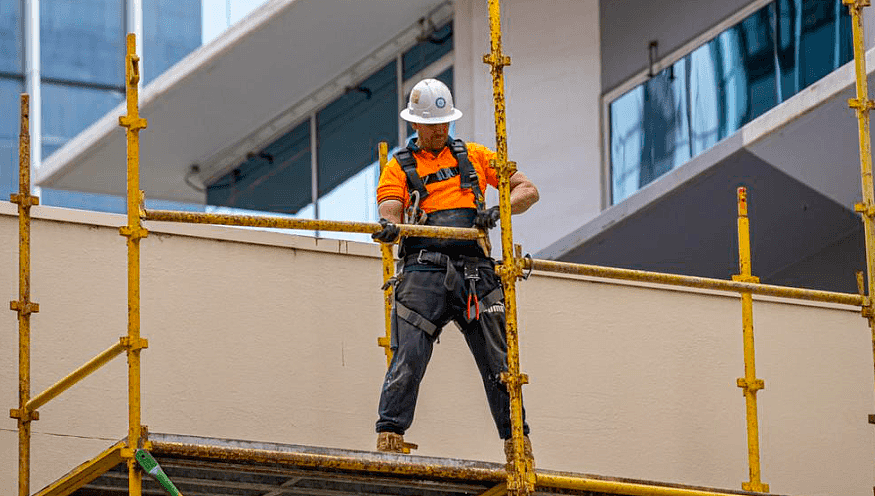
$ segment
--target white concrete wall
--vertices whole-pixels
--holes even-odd
[[[536,184],[541,192],[541,201],[525,214],[514,218],[515,237],[526,251],[534,253],[595,217],[600,212],[601,186],[599,103],[600,91],[599,6],[596,0],[556,0],[536,2],[524,0],[501,1],[503,53],[511,58],[511,65],[505,68],[507,114],[508,158]],[[490,51],[490,37],[486,2],[475,0],[457,0],[455,4],[455,78],[457,106],[466,114],[458,124],[458,136],[495,147],[494,105],[490,67],[482,62],[482,56]],[[493,194],[488,198],[491,205],[497,202],[497,195]]]
[[[380,263],[376,246],[218,227],[150,225],[151,233],[142,243],[142,335],[150,342],[143,354],[143,421],[151,431],[371,450],[375,410],[386,359],[375,340],[383,331]],[[739,300],[734,296],[541,274],[519,284],[522,368],[532,379],[524,394],[540,468],[738,489],[747,478],[744,400],[734,381],[743,374]],[[870,331],[854,308],[757,299],[755,305],[758,375],[767,385],[760,395],[763,477],[775,494],[871,495],[875,438],[866,420],[874,405]],[[112,344],[126,332],[126,246],[116,227],[124,223],[123,216],[34,207],[32,298],[42,310],[33,316],[33,390],[35,394]],[[406,438],[421,445],[418,454],[498,461],[504,456],[490,419],[477,371],[460,335],[450,326],[442,336],[423,386],[416,421]],[[42,419],[34,423],[32,490],[38,490],[126,435],[126,366],[121,357],[39,410]],[[17,407],[17,313],[0,311],[0,400],[4,411]],[[0,201],[0,301],[17,300],[17,222],[14,205]],[[16,421],[0,418],[0,494],[16,494]]]

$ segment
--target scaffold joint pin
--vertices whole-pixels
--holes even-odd
[[[138,339],[132,339],[128,336],[123,336],[119,338],[122,345],[127,349],[131,351],[136,351],[142,349],[148,348],[148,340],[140,338]]]
[[[147,120],[143,118],[126,115],[127,116],[119,116],[119,125],[123,127],[129,128],[130,131],[136,131],[147,128]]]
[[[21,315],[28,315],[32,313],[39,313],[39,304],[27,301],[20,301],[16,300],[14,301],[10,301],[10,310],[20,312]]]
[[[875,108],[875,101],[867,98],[866,99],[858,98],[850,98],[848,102],[849,107],[857,110],[863,112],[867,112]]]
[[[39,198],[28,194],[10,194],[10,202],[26,207],[34,206],[39,204]]]
[[[10,409],[10,417],[21,420],[23,422],[27,422],[37,420],[39,420],[39,411],[30,411],[26,409]]]
[[[483,62],[497,68],[511,65],[511,61],[510,57],[502,55],[494,55],[491,53],[483,56]]]
[[[871,5],[870,0],[842,0],[842,3],[845,5],[857,8],[867,7]]]
[[[740,388],[745,389],[751,392],[756,392],[756,391],[764,389],[765,387],[764,381],[759,379],[755,379],[749,383],[745,378],[738,378],[737,381],[737,386]]]
[[[148,230],[142,227],[138,227],[132,228],[128,226],[123,226],[119,228],[120,235],[123,236],[130,237],[131,240],[136,240],[148,237]]]

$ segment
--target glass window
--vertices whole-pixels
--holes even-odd
[[[0,72],[19,74],[23,74],[23,70],[21,54],[23,53],[22,31],[23,31],[21,12],[21,6],[22,2],[19,0],[0,0]]]
[[[208,186],[207,191],[207,203],[213,205],[294,214],[312,202],[312,178],[310,136],[310,121],[305,121],[291,131],[262,150],[251,153],[248,159],[227,174]]]
[[[105,90],[44,83],[42,85],[42,120],[43,142],[43,157],[48,157],[51,153],[122,102],[124,97],[120,91]]]
[[[10,194],[18,191],[18,166],[19,162],[18,151],[18,137],[20,126],[20,94],[22,90],[22,83],[13,79],[0,78],[0,109],[8,109],[9,111],[0,112],[0,201],[8,201]]]
[[[378,159],[377,150],[379,141],[386,141],[391,149],[397,144],[398,124],[396,64],[394,60],[317,113],[318,149],[318,167],[319,197],[326,194]]]
[[[375,197],[376,188],[379,177],[379,163],[376,162],[368,166],[323,197],[318,200],[320,219],[371,222],[376,222],[379,218]],[[338,239],[343,239],[366,242],[370,242],[370,235],[361,233],[329,232],[321,232],[320,236]]]
[[[413,47],[403,54],[402,59],[402,69],[403,79],[406,81],[445,55],[453,50],[453,23],[451,21],[427,36],[426,39],[420,41]]]
[[[776,0],[720,34],[648,81],[611,102],[609,110],[611,139],[612,202],[617,203],[663,174],[703,152],[786,99],[850,60],[852,56],[850,21],[840,0]]]
[[[147,84],[201,45],[201,9],[200,0],[143,0],[144,43],[144,80]]]
[[[40,6],[42,76],[46,78],[105,85],[122,86],[124,77],[125,34],[124,23],[124,0],[42,0]]]

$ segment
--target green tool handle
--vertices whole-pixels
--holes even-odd
[[[142,449],[135,450],[135,457],[143,471],[148,474],[160,483],[165,490],[172,496],[182,496],[182,495],[150,453]]]

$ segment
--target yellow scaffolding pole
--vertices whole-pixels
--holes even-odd
[[[127,442],[127,450],[123,455],[127,460],[129,485],[129,496],[141,496],[142,486],[142,477],[136,461],[133,456],[133,450],[139,447],[142,435],[141,416],[141,395],[140,351],[149,345],[140,336],[140,240],[148,235],[148,231],[142,227],[141,218],[143,211],[144,194],[139,189],[139,131],[147,127],[147,121],[139,116],[138,101],[138,84],[140,79],[139,64],[140,59],[136,53],[136,36],[130,32],[127,36],[127,48],[125,72],[127,115],[119,117],[119,125],[126,128],[127,146],[127,226],[120,227],[120,235],[127,237],[128,257],[128,334],[122,341],[127,350],[128,370],[129,424]]]
[[[391,349],[391,311],[394,287],[388,282],[394,275],[394,261],[392,244],[384,243],[380,243],[382,257],[384,302],[385,312],[385,335],[378,338],[378,345],[384,348],[388,367],[391,363],[393,353]],[[388,145],[385,141],[379,143],[379,161],[381,175],[387,164],[388,160]]]
[[[19,444],[19,496],[29,496],[31,421],[39,419],[38,412],[28,410],[26,406],[30,398],[30,314],[39,312],[39,305],[30,300],[30,229],[31,225],[30,210],[31,206],[38,205],[39,201],[37,197],[31,195],[30,169],[31,165],[31,147],[29,121],[30,111],[30,100],[28,94],[21,94],[20,103],[19,166],[19,193],[10,195],[11,202],[18,204],[19,224],[19,299],[10,303],[10,309],[18,312],[19,334],[19,409],[10,409],[10,416],[18,420]]]
[[[531,461],[524,457],[524,434],[522,412],[522,385],[528,382],[528,377],[520,372],[516,290],[516,279],[522,275],[522,266],[514,256],[510,196],[510,178],[516,171],[516,163],[507,161],[507,144],[503,68],[510,64],[510,58],[502,54],[501,45],[500,0],[488,0],[491,51],[483,57],[483,62],[489,65],[492,77],[495,114],[496,147],[497,157],[493,165],[499,175],[499,203],[503,262],[497,269],[502,281],[505,297],[507,346],[508,350],[508,370],[502,378],[507,387],[510,397],[513,456],[512,470],[508,472],[507,490],[509,494],[529,494],[534,491],[536,476]]]
[[[755,365],[755,352],[753,328],[752,301],[752,293],[744,290],[741,294],[742,310],[744,363],[745,377],[737,379],[737,386],[742,388],[746,403],[747,438],[749,461],[749,471],[750,481],[742,483],[742,490],[769,493],[769,485],[761,482],[758,420],[757,405],[757,391],[765,388],[764,381],[756,378]],[[740,274],[733,276],[731,280],[755,284],[759,284],[759,278],[752,275],[749,224],[747,209],[747,189],[741,186],[737,191],[738,215],[737,223],[738,227],[739,267]]]
[[[856,85],[856,98],[848,99],[849,106],[855,110],[858,121],[862,195],[862,202],[855,205],[855,210],[860,213],[864,228],[867,269],[868,294],[865,288],[861,287],[861,293],[865,294],[862,315],[868,319],[871,334],[873,357],[873,365],[875,365],[875,301],[872,297],[872,292],[875,287],[875,229],[875,192],[873,186],[870,127],[870,112],[875,106],[875,102],[869,99],[867,73],[864,45],[865,36],[862,15],[863,8],[870,6],[870,0],[843,0],[843,4],[848,6],[852,20]],[[875,416],[870,416],[869,423],[875,423]]]

